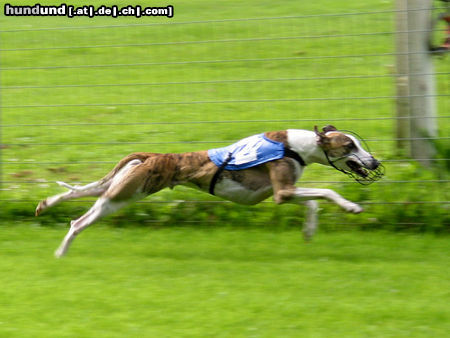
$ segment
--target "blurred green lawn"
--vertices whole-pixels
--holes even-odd
[[[352,129],[373,140],[371,146],[382,159],[396,159],[393,137],[394,95],[392,34],[358,35],[394,31],[393,13],[322,18],[316,14],[381,11],[393,9],[392,1],[228,1],[224,3],[174,0],[175,16],[170,22],[220,20],[214,23],[126,27],[121,24],[144,22],[133,19],[1,18],[2,143],[3,179],[2,208],[10,208],[6,201],[18,200],[20,205],[3,218],[0,228],[0,337],[13,337],[362,337],[446,337],[449,331],[449,238],[376,232],[320,233],[312,244],[303,244],[300,231],[282,227],[273,230],[242,227],[262,213],[267,204],[244,213],[243,208],[232,210],[241,223],[232,228],[177,227],[149,228],[105,226],[114,222],[113,216],[81,234],[64,260],[57,261],[51,256],[68,228],[59,226],[86,209],[86,203],[59,207],[40,218],[59,225],[45,228],[22,214],[32,215],[35,202],[62,189],[48,183],[56,180],[89,182],[103,176],[122,156],[135,151],[173,152],[204,149],[230,142],[253,133],[284,128],[312,128],[314,124],[336,123],[339,128]],[[389,180],[411,180],[413,184],[380,184],[375,195],[370,194],[376,188],[346,187],[348,195],[357,194],[370,201],[415,201],[425,190],[435,202],[442,199],[445,187],[428,175],[425,182],[407,163],[387,163]],[[317,166],[306,173],[305,180],[346,181],[330,169]],[[150,198],[157,201],[211,198],[181,189]],[[229,19],[288,16],[314,15],[300,20],[220,21]],[[335,35],[331,38],[244,41],[246,38]],[[350,220],[389,217],[398,211],[380,204],[376,217],[369,213]],[[125,226],[144,217],[125,211],[116,218]],[[32,31],[39,28],[100,26],[118,24],[115,28],[48,30]],[[258,58],[288,58],[269,62],[217,62],[213,61]],[[286,219],[286,208],[262,219],[268,224]],[[327,212],[322,218],[342,229],[342,216]],[[202,211],[207,219],[213,210],[227,214],[230,210],[219,204]],[[145,217],[151,221],[165,207],[155,204]],[[148,66],[83,67],[131,63],[154,63]],[[448,72],[449,62],[436,59],[437,72]],[[242,39],[237,42],[187,44],[183,42]],[[339,57],[351,54],[381,54],[374,57]],[[448,123],[439,125],[441,135],[448,135]],[[445,76],[438,76],[440,90],[446,89]],[[439,108],[448,107],[448,98],[439,98]],[[128,45],[123,47],[84,48],[112,44]],[[185,217],[188,208],[181,204],[179,217]],[[413,212],[409,216],[416,222],[425,222]],[[177,62],[204,61],[197,64],[177,64]],[[153,19],[149,23],[164,23],[166,19]],[[409,205],[402,209],[406,215],[414,206]],[[289,78],[309,78],[296,82]],[[201,205],[192,212],[198,216]],[[334,187],[327,183],[313,185]],[[288,79],[274,82],[266,79]]]
[[[213,228],[115,228],[96,226],[86,231],[76,240],[67,257],[56,261],[51,254],[65,233],[65,229],[40,227],[25,223],[3,227],[0,236],[2,257],[0,264],[0,336],[5,337],[389,337],[447,337],[450,330],[449,291],[450,275],[448,238],[375,232],[320,233],[311,244],[303,243],[299,231],[285,231],[249,230],[223,227]]]

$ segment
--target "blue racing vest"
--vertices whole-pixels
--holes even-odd
[[[248,168],[271,161],[283,158],[285,155],[285,149],[283,143],[267,139],[263,133],[245,138],[227,147],[212,149],[208,150],[208,155],[211,161],[219,167],[221,167],[226,161],[227,163],[223,169],[230,170],[240,170]]]

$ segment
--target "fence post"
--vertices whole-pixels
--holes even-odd
[[[428,49],[429,35],[431,27],[431,20],[432,0],[407,0],[408,31],[409,91],[410,130],[411,144],[411,153],[412,157],[424,165],[431,166],[433,157],[435,156],[436,151],[431,138],[437,137],[437,123],[436,116],[434,72],[431,56]]]
[[[409,70],[408,25],[408,0],[397,0],[396,3],[396,87],[397,91],[396,108],[396,133],[397,145],[396,149],[398,155],[406,155],[409,151],[410,126],[408,117],[410,113],[409,100]]]
[[[2,34],[0,34],[0,192],[4,189],[3,182],[4,178],[3,167],[3,136],[3,123],[2,114],[3,108],[2,103],[3,105],[2,90],[2,72],[1,68],[3,64],[2,63],[2,54],[1,50],[2,46]]]

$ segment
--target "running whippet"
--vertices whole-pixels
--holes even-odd
[[[368,184],[383,177],[383,166],[364,148],[354,135],[338,131],[334,126],[325,126],[320,133],[315,126],[314,131],[292,129],[284,131],[268,132],[246,138],[228,147],[203,151],[176,154],[134,153],[122,159],[111,172],[98,181],[82,186],[73,186],[63,182],[56,182],[62,186],[68,188],[68,192],[49,197],[39,203],[36,209],[36,217],[46,209],[64,201],[87,196],[100,196],[87,213],[75,220],[71,221],[70,229],[55,253],[56,258],[65,254],[74,238],[84,229],[99,219],[131,203],[167,187],[172,188],[177,185],[190,186],[240,204],[254,205],[273,195],[276,204],[287,203],[306,204],[307,212],[303,231],[306,239],[311,238],[317,227],[317,199],[325,199],[333,202],[348,212],[359,213],[363,211],[359,205],[344,198],[331,189],[301,188],[295,186],[296,181],[300,178],[306,166],[313,163],[328,165],[347,174],[363,184]]]

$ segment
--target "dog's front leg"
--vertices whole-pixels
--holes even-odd
[[[277,191],[275,198],[276,203],[295,203],[309,201],[309,200],[324,199],[335,203],[346,211],[353,213],[359,213],[364,210],[357,204],[347,200],[333,190],[329,189],[305,188],[294,188],[289,189],[285,189]]]
[[[325,199],[333,202],[337,204],[345,210],[354,213],[360,213],[363,209],[358,205],[345,199],[337,193],[329,189],[305,188],[299,188],[295,186],[295,182],[301,174],[303,168],[296,168],[293,161],[288,159],[283,159],[271,162],[266,166],[268,166],[274,194],[274,201],[278,204],[285,203],[306,204],[307,210],[303,232],[305,240],[309,240],[313,235],[317,228],[317,214],[318,206],[317,199]]]
[[[315,233],[317,229],[318,223],[318,205],[317,201],[313,200],[309,200],[304,202],[304,203],[307,208],[304,226],[303,229],[303,236],[305,241],[310,241]]]

